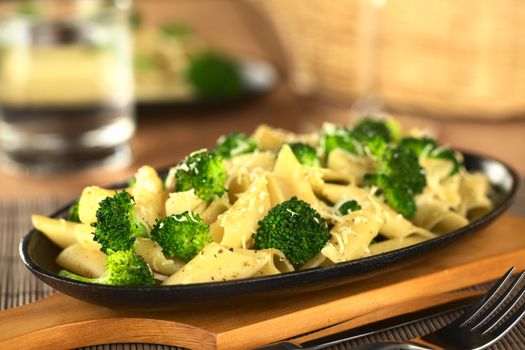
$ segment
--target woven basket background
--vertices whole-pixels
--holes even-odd
[[[249,0],[268,19],[278,36],[284,49],[293,89],[301,95],[322,97],[350,103],[366,91],[371,68],[376,67],[376,94],[386,102],[387,107],[395,111],[430,115],[443,118],[506,119],[525,115],[525,2],[521,0],[390,0],[377,12],[366,0]],[[377,38],[377,46],[370,44],[373,37]],[[377,31],[377,37],[370,32],[374,27]],[[372,50],[376,46],[377,56]]]

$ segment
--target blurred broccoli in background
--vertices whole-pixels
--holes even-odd
[[[377,158],[381,158],[389,145],[399,140],[401,133],[400,125],[396,121],[390,120],[383,120],[375,119],[372,117],[366,117],[356,124],[353,130],[353,134],[361,143],[364,149]]]
[[[225,159],[226,159],[243,154],[251,153],[258,149],[255,139],[237,131],[235,131],[229,134],[221,136],[218,140],[218,146],[213,152]]]
[[[205,150],[201,150],[191,154],[182,162],[176,167],[175,180],[175,190],[178,192],[194,189],[197,196],[206,201],[210,202],[214,199],[222,195],[226,192],[225,181],[226,183],[227,172],[221,157],[213,153],[210,153]]]
[[[337,148],[341,149],[349,153],[359,155],[363,153],[362,147],[360,142],[356,138],[352,130],[341,126],[330,124],[324,124],[321,134],[320,145],[323,155],[327,158],[330,152]]]
[[[180,23],[172,22],[168,22],[170,23],[165,23],[160,26],[161,33],[165,36],[169,38],[172,38],[183,39],[193,33],[192,29],[188,26],[184,24]]]
[[[136,237],[148,237],[148,226],[136,215],[133,196],[124,190],[116,192],[113,197],[108,197],[102,200],[96,213],[97,222],[92,225],[96,228],[94,234],[94,240],[100,243],[102,252],[128,250],[132,248]]]
[[[307,203],[292,196],[291,199],[281,203],[271,209],[265,218],[258,222],[259,226],[257,230],[253,235],[255,249],[275,248],[281,250],[292,264],[299,265],[303,264],[320,252],[320,251],[331,237],[327,223],[318,212]]]
[[[350,212],[356,211],[361,209],[361,207],[356,200],[350,200],[341,204],[337,209],[340,214],[341,215],[345,215],[349,213]]]
[[[79,200],[76,200],[70,207],[68,213],[68,219],[66,220],[73,222],[80,222],[79,215],[78,210],[79,212]]]
[[[315,167],[321,166],[318,158],[316,149],[307,144],[299,142],[294,143],[288,143],[295,156],[301,164],[308,166]]]
[[[187,73],[187,77],[190,84],[194,87],[197,94],[202,97],[211,99],[215,98],[234,97],[239,96],[243,92],[244,86],[243,79],[239,68],[235,61],[218,53],[210,51],[204,51],[190,57],[190,66]]]
[[[378,137],[384,140],[388,143],[395,142],[399,140],[401,134],[401,130],[399,125],[396,121],[392,120],[383,120],[377,119],[371,116],[369,116],[360,120],[355,126],[353,130],[355,137],[362,142],[371,139]]]
[[[105,267],[105,274],[98,278],[89,278],[81,276],[65,270],[61,270],[59,274],[64,277],[80,281],[101,284],[117,286],[150,286],[154,285],[154,275],[148,264],[132,250],[124,250],[115,252],[108,251],[109,254],[106,260]]]
[[[415,214],[416,206],[414,198],[417,194],[421,193],[426,185],[426,180],[423,168],[419,164],[417,154],[409,148],[399,146],[394,148],[390,148],[385,151],[383,157],[377,161],[376,169],[376,173],[366,175],[364,181],[365,186],[375,186],[380,190],[388,204],[394,209],[407,218],[411,218]]]
[[[453,175],[459,172],[460,168],[462,167],[462,163],[457,156],[453,150],[444,148],[439,146],[437,142],[433,139],[428,137],[417,138],[413,137],[406,137],[401,140],[399,147],[408,148],[415,152],[417,156],[448,160],[451,162],[453,166],[451,170],[449,175]]]
[[[151,235],[153,240],[159,244],[165,256],[169,258],[179,258],[184,261],[189,261],[201,251],[206,244],[210,243],[212,239],[208,232],[208,225],[205,224],[200,216],[189,211],[183,213],[166,217],[159,221],[152,230]]]

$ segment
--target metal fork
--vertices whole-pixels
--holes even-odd
[[[490,290],[464,312],[458,319],[446,326],[420,338],[415,338],[405,342],[389,342],[368,344],[359,346],[353,350],[388,350],[392,349],[423,350],[443,349],[452,350],[466,349],[473,350],[483,349],[495,343],[514,327],[525,314],[525,303],[518,307],[525,294],[525,286],[518,290],[519,285],[525,276],[524,270],[512,283],[508,283],[515,269],[513,266],[499,281],[492,286]],[[309,347],[300,347],[287,342],[275,344],[273,350],[293,350],[297,349],[308,350],[317,350],[355,338],[356,337],[339,339],[320,345]]]

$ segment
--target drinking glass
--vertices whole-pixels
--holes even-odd
[[[96,165],[123,165],[129,163],[131,156],[129,142],[135,131],[135,122],[133,108],[133,87],[131,43],[128,15],[131,1],[73,0],[29,0],[23,1],[3,1],[0,5],[0,146],[3,150],[3,163],[24,170],[46,173],[83,168]]]

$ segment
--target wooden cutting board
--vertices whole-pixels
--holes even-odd
[[[442,249],[431,253],[417,263],[389,273],[331,289],[288,297],[280,300],[267,300],[240,305],[218,305],[212,308],[146,313],[118,311],[88,304],[59,293],[32,304],[0,312],[0,349],[29,348],[48,349],[71,348],[99,344],[131,342],[173,345],[195,349],[243,349],[294,336],[353,319],[350,325],[355,326],[379,319],[426,307],[458,297],[465,293],[451,294],[447,292],[498,278],[513,265],[519,270],[525,268],[525,219],[506,215],[484,230],[467,236]]]

